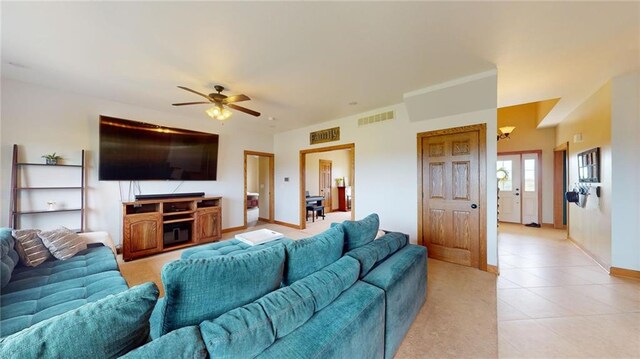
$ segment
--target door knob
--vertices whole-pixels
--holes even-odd
[[[471,208],[474,209],[476,209],[478,207],[477,204],[471,204]]]

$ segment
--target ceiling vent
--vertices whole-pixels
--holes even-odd
[[[364,117],[358,119],[358,126],[362,126],[380,122],[388,120],[393,120],[395,117],[395,113],[392,109],[391,111],[384,112]]]

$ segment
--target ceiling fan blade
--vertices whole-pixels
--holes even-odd
[[[226,104],[237,102],[246,101],[251,99],[247,96],[243,94],[239,94],[241,95],[230,96],[224,99],[222,102]]]
[[[193,102],[179,103],[171,104],[174,106],[194,105],[199,104],[209,104],[212,102],[207,102],[204,101],[200,102]]]
[[[261,116],[260,115],[260,113],[253,110],[248,109],[237,105],[231,104],[227,104],[227,106],[231,108],[257,117]]]
[[[193,93],[201,96],[211,101],[214,101],[208,95],[201,93],[183,86],[177,86],[177,87],[182,89]]]

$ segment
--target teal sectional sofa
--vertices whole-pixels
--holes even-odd
[[[0,228],[0,270],[2,277],[0,292],[0,337],[5,337],[38,323],[114,294],[122,292],[128,289],[127,283],[119,272],[115,256],[110,248],[99,243],[89,244],[87,249],[64,261],[52,258],[36,267],[28,267],[19,263],[18,255],[15,249],[15,241],[9,228]]]
[[[380,223],[375,213],[360,221],[345,221],[316,236],[300,240],[283,239],[252,247],[233,240],[214,243],[184,251],[181,259],[164,265],[162,275],[165,297],[158,301],[158,291],[154,283],[148,283],[129,289],[119,272],[112,250],[102,245],[92,246],[67,261],[50,260],[35,268],[23,267],[18,263],[9,229],[0,230],[1,268],[2,272],[0,357],[19,358],[85,357],[98,358],[349,358],[392,358],[426,299],[426,248],[410,244],[405,234],[389,232],[374,240]]]
[[[285,239],[265,246],[245,247],[236,241],[225,241],[185,251],[181,260],[165,265],[162,274],[165,296],[156,306],[151,321],[153,341],[127,354],[127,358],[379,358],[392,358],[426,299],[427,248],[410,244],[406,234],[390,232],[374,240],[379,226],[378,216],[373,214],[360,221],[345,221],[316,236],[296,241]]]

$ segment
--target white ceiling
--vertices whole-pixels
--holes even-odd
[[[2,76],[203,119],[206,106],[171,107],[172,102],[197,101],[198,97],[175,87],[181,85],[212,93],[214,84],[227,85],[230,94],[245,93],[254,100],[240,104],[263,113],[259,120],[236,111],[231,121],[245,121],[259,129],[278,132],[402,102],[404,93],[449,80],[494,68],[498,69],[498,103],[500,107],[560,97],[561,101],[545,120],[545,126],[557,123],[612,76],[640,68],[640,3],[521,3],[398,2],[306,3],[243,2],[205,3],[168,2],[16,3],[2,2]]]

